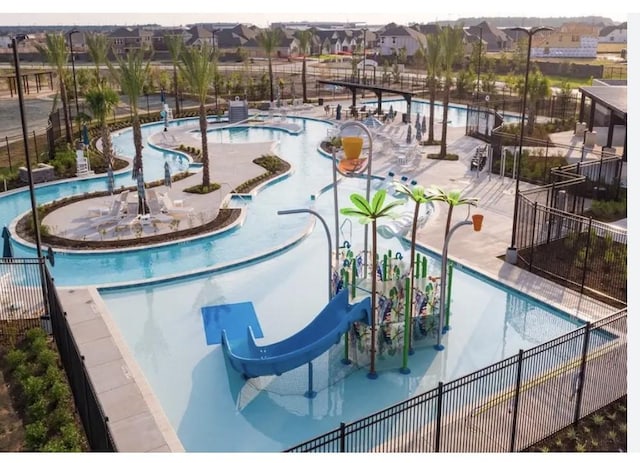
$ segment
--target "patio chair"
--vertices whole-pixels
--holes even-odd
[[[168,192],[160,196],[162,207],[162,211],[170,215],[181,216],[187,216],[191,215],[195,210],[191,207],[185,207],[180,205],[176,205],[174,201],[169,197]]]
[[[174,219],[167,214],[162,211],[163,207],[158,198],[156,191],[152,190],[147,190],[147,202],[149,209],[152,221],[157,221],[167,223],[171,222]]]
[[[125,190],[119,197],[115,198],[109,211],[106,215],[104,215],[91,219],[91,224],[97,228],[101,226],[109,225],[120,221],[123,217],[122,208],[124,202],[125,204],[129,190]]]
[[[93,216],[103,216],[109,214],[113,206],[115,201],[119,199],[121,202],[121,204],[125,203],[129,192],[128,190],[124,190],[120,195],[116,197],[112,197],[110,202],[106,202],[104,206],[95,206],[88,209],[89,214]]]

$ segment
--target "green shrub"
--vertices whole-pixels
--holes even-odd
[[[46,442],[47,438],[48,429],[43,421],[35,421],[37,422],[30,423],[25,426],[25,443],[27,451],[38,451],[43,445]]]
[[[12,374],[16,368],[20,365],[24,365],[27,359],[27,355],[22,351],[14,348],[9,351],[5,356],[5,360],[6,364],[9,374]]]
[[[33,376],[27,376],[22,382],[22,386],[25,399],[28,405],[34,402],[44,393],[45,389],[45,383],[43,377]]]
[[[27,405],[26,409],[26,413],[27,421],[31,423],[44,420],[47,416],[47,414],[49,407],[49,400],[41,395],[35,400]]]
[[[49,429],[61,429],[65,425],[74,422],[74,416],[70,411],[69,407],[63,404],[58,404],[58,406],[48,415],[47,420]]]
[[[30,359],[35,359],[42,352],[49,349],[49,347],[46,339],[42,338],[38,338],[28,345],[27,352]]]
[[[63,439],[59,436],[55,436],[43,445],[39,450],[43,452],[66,452],[70,451],[67,446]]]
[[[75,173],[76,169],[76,156],[75,152],[69,151],[60,151],[62,152],[57,152],[55,158],[50,161],[50,163],[54,168],[57,176],[64,177],[69,175]]]
[[[48,350],[43,350],[37,354],[36,359],[37,364],[39,369],[44,372],[47,371],[50,366],[56,366],[57,362],[57,354],[53,350],[47,349]]]
[[[51,401],[56,404],[60,404],[69,406],[72,402],[72,398],[70,390],[68,386],[64,382],[58,381],[51,385],[48,391]]]
[[[59,382],[64,382],[65,377],[63,372],[59,369],[56,362],[55,364],[49,365],[46,369],[44,373],[43,378],[47,387],[51,387],[55,384]]]
[[[60,435],[67,448],[71,451],[81,451],[81,446],[82,438],[77,427],[74,423],[69,423],[60,427]]]
[[[47,335],[45,331],[41,328],[37,327],[38,328],[32,328],[28,330],[25,334],[25,338],[28,343],[32,343],[38,339],[47,339]],[[38,214],[41,215],[43,211],[38,207]]]

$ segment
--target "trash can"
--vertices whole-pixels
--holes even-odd
[[[402,116],[402,122],[404,123],[408,123],[409,121],[408,122],[408,117],[407,113],[403,113]]]
[[[322,98],[318,98],[318,104],[319,106],[323,106],[324,104],[324,99]]]

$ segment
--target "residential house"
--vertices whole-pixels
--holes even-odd
[[[379,48],[381,56],[391,56],[397,53],[404,48],[406,51],[407,56],[413,56],[420,48],[420,43],[426,44],[426,36],[422,33],[415,29],[407,26],[398,26],[390,25],[390,27],[386,27],[383,31],[378,34],[379,42]]]
[[[189,36],[187,32],[186,28],[164,28],[162,29],[154,30],[153,40],[153,47],[155,51],[168,51],[168,48],[165,39],[166,36],[170,36],[179,35],[183,37],[183,41],[186,41]]]
[[[485,51],[490,52],[498,52],[504,50],[508,50],[512,49],[514,44],[513,40],[505,31],[500,29],[485,21],[484,21],[475,26],[470,26],[465,29],[469,34],[478,37],[478,41],[481,37],[485,47]]]
[[[537,34],[532,38],[531,53],[531,57],[537,58],[546,57],[594,58],[597,56],[598,39],[599,35],[598,27],[579,23],[565,23],[559,29],[539,35]]]
[[[187,37],[185,41],[185,45],[189,47],[192,46],[200,46],[206,43],[210,44],[212,46],[216,45],[213,31],[201,25],[197,25],[188,29],[186,32]]]
[[[608,26],[604,27],[600,30],[598,39],[600,43],[627,43],[627,22],[625,22],[616,26]]]
[[[137,49],[153,49],[153,42],[154,32],[140,27],[133,28],[123,27],[115,30],[108,35],[111,42],[114,53],[121,54]]]

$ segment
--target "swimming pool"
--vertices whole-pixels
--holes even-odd
[[[314,361],[316,399],[306,399],[307,369],[303,367],[274,378],[263,378],[245,383],[236,372],[227,367],[219,345],[206,345],[201,310],[202,306],[251,301],[264,335],[262,343],[274,342],[300,330],[318,313],[326,300],[326,239],[317,227],[307,238],[286,252],[272,254],[254,263],[200,276],[150,284],[143,282],[124,289],[101,289],[101,293],[128,346],[135,357],[187,451],[279,451],[336,427],[342,421],[351,421],[433,387],[437,382],[453,379],[575,328],[579,321],[562,316],[539,303],[497,285],[489,284],[457,268],[454,272],[451,330],[444,338],[446,349],[439,353],[430,346],[418,347],[410,360],[411,374],[398,375],[399,359],[389,358],[378,363],[379,380],[368,380],[364,371],[340,364],[340,345]],[[273,247],[274,243],[304,234],[311,220],[305,216],[277,216],[278,209],[310,207],[328,218],[332,213],[332,194],[323,188],[331,182],[330,161],[316,152],[317,144],[326,134],[327,124],[316,120],[292,119],[304,125],[304,132],[294,136],[278,131],[260,136],[274,136],[281,156],[296,166],[295,175],[262,191],[250,204],[245,225],[218,239],[206,238],[188,243],[124,253],[103,253],[90,256],[60,252],[53,270],[58,285],[108,284],[165,277],[200,269],[211,269],[230,260],[240,262]],[[45,186],[37,189],[37,200],[105,188],[103,179]],[[0,214],[9,218],[5,205],[28,211],[28,196],[24,191],[10,198],[0,197]],[[343,207],[350,193],[364,190],[365,180],[351,179],[341,182],[338,190]],[[355,249],[362,248],[361,227],[354,223],[350,239]],[[403,250],[399,241],[380,238],[378,247]],[[151,155],[148,149],[144,161],[163,163],[167,153]],[[132,145],[126,131],[117,137],[121,149]],[[161,169],[145,165],[148,177],[162,178]],[[438,259],[429,256],[429,268],[439,269]],[[159,127],[145,127],[146,137]],[[127,174],[120,181],[131,182]],[[90,265],[94,272],[82,271]]]
[[[468,112],[466,106],[462,106],[453,104],[449,104],[447,118],[451,127],[464,127],[467,123],[467,116]],[[411,104],[411,108],[412,122],[415,122],[416,114],[419,114],[421,121],[423,116],[429,117],[430,105],[428,101],[417,99],[412,99]],[[386,114],[391,107],[400,114],[407,112],[407,107],[406,100],[401,99],[395,100],[383,100],[382,105],[382,109]],[[438,102],[434,102],[434,129],[443,123],[443,105]],[[503,115],[505,122],[520,122],[521,116],[506,114]],[[377,108],[377,101],[370,101],[366,100],[365,105],[373,110]]]

